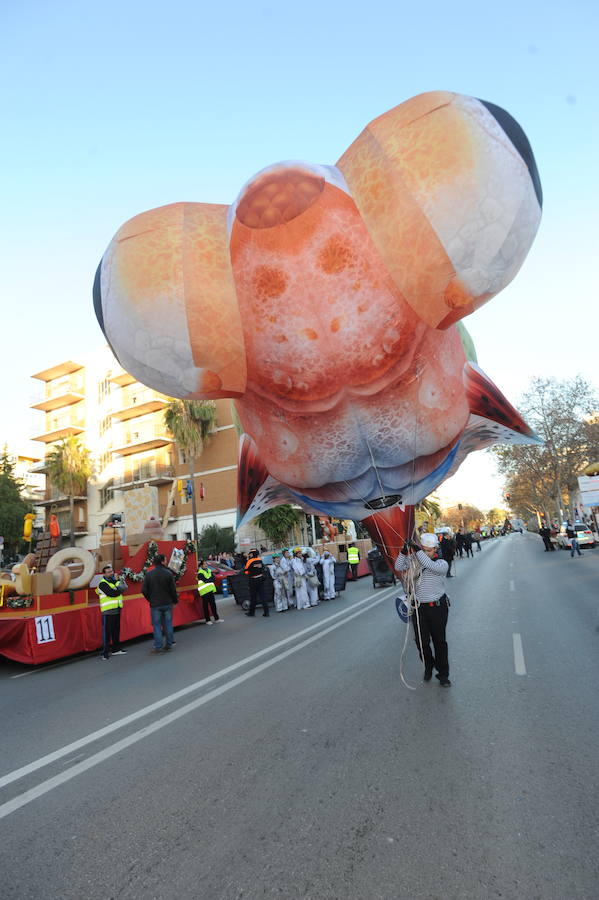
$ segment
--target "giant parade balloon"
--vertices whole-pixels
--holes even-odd
[[[292,161],[269,166],[250,179],[231,206],[181,202],[142,213],[123,225],[108,246],[95,276],[94,301],[97,317],[116,358],[138,380],[167,395],[187,399],[233,398],[242,433],[239,465],[239,524],[272,506],[292,501],[311,513],[363,521],[372,535],[390,551],[409,528],[409,509],[455,472],[468,453],[498,442],[534,442],[537,437],[476,363],[473,345],[460,321],[504,288],[521,267],[540,223],[542,199],[540,181],[531,147],[521,127],[506,111],[488,102],[448,92],[431,92],[412,98],[372,121],[333,166]]]

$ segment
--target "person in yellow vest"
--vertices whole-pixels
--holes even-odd
[[[104,661],[109,659],[111,646],[113,655],[121,655],[126,653],[120,643],[120,617],[123,604],[123,592],[127,590],[127,584],[124,579],[119,579],[115,574],[112,566],[107,565],[102,568],[102,578],[95,589],[99,600],[102,617],[102,653],[101,657]]]
[[[213,574],[211,570],[204,559],[202,559],[197,572],[198,586],[198,591],[203,603],[204,617],[207,625],[212,625],[223,621],[218,614],[215,603],[216,587]],[[214,624],[211,620],[211,614],[214,618]]]
[[[352,580],[357,580],[358,576],[358,565],[360,561],[360,551],[352,542],[347,549],[347,558],[351,568],[352,574]]]

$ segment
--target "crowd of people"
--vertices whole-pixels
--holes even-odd
[[[475,544],[479,553],[481,550],[481,535],[479,531],[467,531],[461,528],[453,536],[450,532],[438,534],[438,552],[441,558],[448,563],[447,577],[453,577],[452,571],[452,566],[456,557],[463,558],[474,557],[473,547]]]
[[[250,598],[250,607],[246,615],[253,617],[257,605],[262,605],[264,616],[269,616],[269,610],[265,590],[267,570],[271,576],[274,588],[274,603],[276,612],[285,612],[291,609],[306,610],[316,607],[320,601],[320,589],[319,566],[322,578],[322,599],[326,601],[333,599],[337,596],[335,588],[335,559],[329,551],[324,551],[321,555],[310,553],[297,546],[294,550],[286,549],[272,555],[272,564],[266,567],[257,549],[251,550],[244,569],[249,578]]]
[[[270,615],[269,598],[271,591],[266,589],[268,575],[272,578],[275,611],[281,613],[295,609],[304,611],[315,608],[322,601],[330,601],[338,596],[335,581],[335,558],[327,549],[320,553],[297,547],[272,553],[272,562],[267,565],[262,558],[263,548],[252,548],[248,554],[214,554],[200,559],[197,572],[197,584],[206,624],[210,625],[222,622],[216,606],[217,590],[213,568],[221,564],[248,575],[250,599],[246,616],[255,617],[256,607],[261,606],[264,618]],[[173,610],[178,600],[174,573],[166,566],[164,555],[158,554],[154,559],[154,565],[144,576],[140,591],[149,603],[154,641],[150,653],[157,654],[170,651],[174,645]],[[127,589],[126,582],[107,565],[97,589],[103,621],[103,659],[108,659],[111,654],[126,653],[119,640],[120,613],[123,606],[123,595]],[[426,559],[443,561],[443,566],[435,569],[435,576],[452,577],[451,568],[456,556],[472,556],[473,543],[480,552],[480,534],[460,530],[455,534],[421,535],[418,549],[422,552],[434,549],[434,555],[428,554]],[[402,555],[396,564],[396,570],[403,571]],[[357,559],[349,561],[356,570],[360,556],[356,553]],[[423,651],[425,665],[430,661],[427,652]],[[434,547],[424,548],[424,543],[434,541]],[[440,672],[444,678],[448,675],[443,665]],[[431,621],[431,640],[436,627]]]

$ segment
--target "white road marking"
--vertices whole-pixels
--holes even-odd
[[[251,663],[324,625],[347,614],[347,608],[304,629],[204,678],[98,730],[1,777],[0,775],[0,788],[62,758],[79,749],[181,698],[246,665]],[[350,610],[359,608],[381,594],[373,594],[349,607]],[[394,587],[385,590],[398,590]]]
[[[343,619],[237,677],[180,708],[146,726],[57,775],[43,782],[0,806],[0,820],[48,792],[126,749],[141,740],[229,691],[290,656],[296,653],[340,627],[384,602],[389,596],[371,595],[354,605],[361,608],[369,601],[368,607],[359,609],[350,615],[345,611],[330,617],[326,622],[344,615]],[[290,640],[319,626],[317,624],[276,644],[172,695],[80,740],[33,763],[3,777],[0,787],[71,752],[75,746],[80,747],[165,704],[228,672]]]
[[[527,674],[524,657],[521,635],[518,633],[513,633],[513,645],[514,659],[515,673],[518,675],[525,675]]]
[[[514,580],[510,580],[510,591],[515,591],[515,584]]]

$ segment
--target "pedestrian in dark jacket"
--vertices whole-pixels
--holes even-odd
[[[452,565],[455,555],[455,543],[452,537],[448,534],[439,534],[440,544],[440,548],[441,558],[448,562],[448,566],[447,577],[454,577],[451,572]]]
[[[154,644],[151,653],[156,654],[166,651],[170,651],[174,642],[173,621],[173,606],[178,602],[178,598],[174,573],[164,565],[165,559],[164,555],[158,553],[154,559],[154,568],[147,572],[142,583],[142,593],[150,605],[154,639]],[[163,647],[163,630],[165,642]]]
[[[472,546],[473,542],[471,532],[466,532],[463,537],[463,546],[466,553],[466,557],[473,557],[473,553]]]
[[[463,555],[464,543],[464,535],[461,529],[459,529],[455,537],[455,541],[456,553],[461,559]]]

